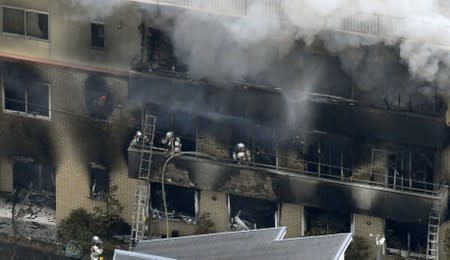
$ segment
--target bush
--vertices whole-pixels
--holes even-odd
[[[74,240],[80,243],[84,247],[88,246],[93,235],[97,235],[104,239],[111,239],[113,235],[120,234],[130,234],[130,227],[120,216],[123,208],[115,197],[115,192],[117,191],[117,187],[113,186],[110,193],[105,196],[105,205],[102,207],[94,207],[94,213],[89,213],[83,208],[73,210],[68,217],[61,222],[59,226],[59,235],[65,240]]]
[[[345,257],[346,260],[357,260],[368,259],[369,257],[369,249],[370,247],[369,242],[366,238],[358,236],[354,236],[353,239],[346,252]]]

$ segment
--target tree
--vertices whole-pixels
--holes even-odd
[[[366,238],[358,236],[354,236],[353,239],[346,252],[345,257],[346,260],[357,260],[368,259],[369,257],[369,249],[370,247],[369,242]]]

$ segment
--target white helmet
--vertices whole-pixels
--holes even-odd
[[[140,137],[141,135],[142,137],[142,132],[141,131],[137,131],[136,135]]]
[[[237,144],[237,148],[240,149],[245,149],[246,145],[245,147],[245,144],[240,142],[240,143]]]
[[[170,131],[166,133],[166,139],[170,138],[174,136],[174,132]]]
[[[99,243],[100,242],[100,238],[99,237],[95,235],[95,236],[92,237],[92,243]]]

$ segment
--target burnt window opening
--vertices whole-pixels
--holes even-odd
[[[109,192],[110,187],[109,176],[109,171],[104,167],[98,164],[94,163],[89,163],[90,186],[90,195],[91,199],[98,200],[104,200]]]
[[[49,38],[48,18],[48,14],[40,12],[33,11],[16,8],[8,7],[2,7],[3,15],[3,32],[8,33],[27,36],[33,38],[48,40]]]
[[[55,210],[56,203],[55,198],[55,173],[52,167],[38,162],[31,158],[25,157],[16,157],[13,161],[13,187],[18,195],[18,199],[34,204],[39,204],[42,206],[46,206]]]
[[[270,228],[278,225],[278,204],[272,201],[265,200],[252,198],[243,197],[234,195],[229,195],[229,200],[230,226],[230,230],[253,229]],[[242,222],[245,226],[241,225]]]
[[[173,46],[170,37],[164,32],[158,29],[154,28],[148,28],[147,31],[148,42],[147,47],[147,53],[148,65],[150,70],[155,70],[177,72],[186,72],[187,70],[186,66],[180,63],[175,56]]]
[[[91,46],[97,48],[104,48],[105,46],[105,28],[104,24],[100,23],[92,23],[90,24],[91,36]]]
[[[12,111],[21,112],[32,115],[36,116],[40,116],[49,117],[49,85],[42,83],[32,83],[20,81],[7,81],[3,83],[4,87],[4,109],[8,111]]]
[[[257,127],[254,131],[252,136],[251,149],[253,153],[254,162],[257,163],[271,165],[276,165],[276,154],[274,133],[272,129],[268,128],[261,127]]]
[[[323,177],[344,179],[350,177],[352,174],[351,144],[350,140],[337,136],[313,134],[307,135],[306,148],[307,171],[311,174],[317,175]]]
[[[350,232],[351,226],[351,214],[345,214],[324,209],[308,207],[304,208],[305,231],[305,235],[309,236],[340,233]]]
[[[412,188],[428,190],[433,189],[434,156],[433,151],[423,150],[415,150],[411,151],[407,150],[379,149],[372,149],[371,176],[370,180],[381,183],[388,187],[395,189],[399,189]]]
[[[148,105],[148,113],[156,116],[157,120],[155,134],[155,138],[154,143],[155,147],[162,148],[166,146],[161,142],[167,132],[171,131],[174,132],[175,136],[180,138],[182,145],[182,151],[197,151],[196,138],[196,131],[197,131],[195,122],[196,122],[195,116],[189,113],[179,110],[175,111],[168,108],[153,104]]]
[[[165,190],[167,210],[169,218],[173,220],[177,220],[186,223],[191,224],[195,224],[197,216],[198,208],[198,194],[196,190],[188,188],[165,184]],[[152,215],[154,219],[164,219],[165,215],[163,199],[162,194],[162,188],[161,183],[151,182],[151,205]]]
[[[402,223],[397,221],[389,220],[385,220],[385,226],[386,248],[387,254],[407,256],[410,257],[424,257],[426,253],[427,237],[427,224]]]
[[[102,76],[93,74],[88,77],[85,83],[86,87],[86,103],[89,114],[91,117],[102,120],[107,120],[112,112],[114,107],[111,92],[107,85],[106,81]]]

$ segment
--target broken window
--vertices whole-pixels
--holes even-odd
[[[37,162],[31,158],[23,157],[16,157],[13,162],[13,183],[14,189],[18,190],[22,189],[33,190],[44,190],[50,192],[55,192],[55,177],[54,172],[51,167],[41,164]]]
[[[153,104],[148,106],[148,112],[153,115],[157,116],[157,120],[154,143],[156,147],[166,147],[161,141],[165,136],[168,131],[174,132],[175,136],[180,138],[182,145],[182,151],[197,151],[196,142],[196,132],[195,117],[191,114],[179,110],[175,111],[171,110],[167,107],[163,107],[158,105]]]
[[[91,23],[91,46],[97,48],[104,48],[105,46],[105,28],[104,24],[98,23]]]
[[[261,127],[257,127],[254,131],[252,137],[251,149],[253,152],[254,161],[257,163],[272,165],[276,165],[276,156],[275,147],[274,134],[272,129],[268,128]]]
[[[148,28],[147,32],[148,40],[147,50],[148,60],[148,64],[151,70],[157,70],[177,72],[186,72],[186,67],[178,62],[176,57],[175,57],[173,48],[170,37],[167,34],[160,30],[155,28]]]
[[[332,234],[339,233],[350,232],[351,220],[351,215],[337,212],[329,211],[325,209],[316,208],[308,207],[304,208],[305,231],[305,235],[315,235]]]
[[[328,177],[344,179],[352,175],[351,144],[350,140],[344,137],[320,134],[311,134],[307,136],[307,169],[309,173],[324,177]]]
[[[244,197],[233,195],[229,195],[229,201],[230,224],[231,230],[252,229],[257,229],[275,227],[278,223],[278,204],[272,201]]]
[[[378,182],[388,187],[396,189],[402,189],[412,187],[413,182],[411,172],[412,168],[412,153],[408,151],[400,149],[399,150],[391,149],[372,149],[371,179],[371,181]],[[417,175],[421,175],[420,170],[415,172]]]
[[[48,117],[49,115],[49,85],[42,83],[29,83],[18,81],[14,82],[6,81],[4,84],[4,109],[9,111],[13,111],[22,112],[29,114]]]
[[[21,35],[23,35],[34,38],[47,40],[49,39],[48,20],[48,14],[40,12],[33,11],[16,8],[8,7],[3,7],[3,32]]]
[[[95,74],[90,74],[85,83],[86,87],[86,105],[91,117],[98,119],[104,120],[108,119],[109,116],[114,108],[112,96],[105,80],[101,75]]]
[[[164,186],[165,188],[167,211],[170,219],[175,220],[181,221],[185,223],[191,224],[195,224],[198,210],[198,194],[196,190],[188,188],[165,184]],[[151,182],[151,203],[152,215],[154,219],[164,219],[165,217],[164,204],[162,194],[162,187],[161,183]]]
[[[386,250],[388,254],[399,255],[411,257],[416,257],[425,256],[426,251],[427,239],[427,224],[402,223],[397,221],[390,220],[386,220],[385,223]]]
[[[97,200],[101,200],[105,199],[105,195],[109,193],[109,176],[108,172],[106,168],[98,164],[90,162],[90,166],[89,170],[90,178],[90,194],[91,198]]]

